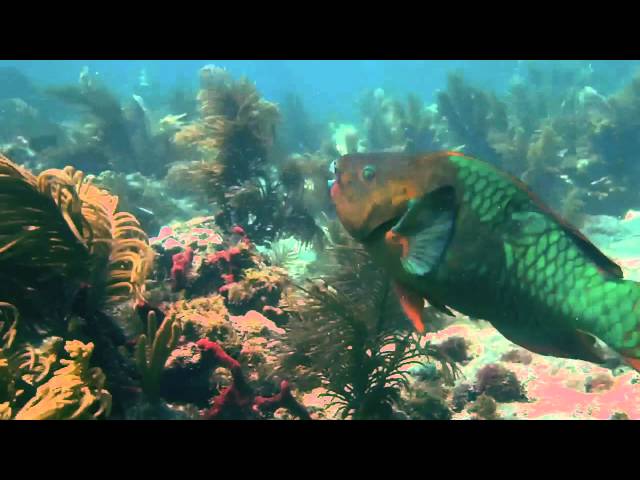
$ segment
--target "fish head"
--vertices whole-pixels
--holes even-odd
[[[438,179],[439,161],[451,152],[437,154],[421,155],[398,153],[359,153],[345,155],[336,161],[334,167],[334,179],[329,181],[331,199],[335,206],[337,215],[342,224],[352,237],[363,243],[379,234],[383,235],[399,220],[406,211],[411,200],[421,196],[432,188],[434,181]]]

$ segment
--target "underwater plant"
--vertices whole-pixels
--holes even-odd
[[[223,69],[208,65],[200,70],[200,91],[198,95],[200,119],[181,128],[175,135],[174,141],[185,150],[185,158],[192,158],[187,167],[174,166],[172,175],[190,176],[196,184],[196,189],[207,194],[218,209],[216,220],[221,228],[229,230],[235,225],[241,226],[255,243],[269,241],[286,233],[308,237],[318,232],[313,219],[300,202],[292,201],[287,192],[286,183],[281,182],[277,174],[267,161],[272,158],[276,127],[280,117],[277,106],[261,98],[255,86],[245,78],[236,81]]]
[[[366,94],[361,102],[361,113],[364,119],[363,126],[366,137],[366,147],[368,151],[397,150],[411,152],[440,150],[441,146],[437,138],[438,134],[435,123],[438,119],[436,112],[425,107],[421,99],[415,94],[408,95],[406,105],[387,94],[381,89],[377,89]]]
[[[401,389],[407,386],[408,367],[426,358],[438,359],[446,379],[451,381],[455,375],[455,367],[431,345],[421,346],[418,337],[410,333],[403,333],[402,322],[406,321],[391,291],[392,287],[387,278],[373,263],[364,249],[356,245],[336,223],[330,223],[327,230],[328,240],[327,248],[315,263],[314,280],[288,291],[283,309],[291,316],[286,328],[289,351],[282,363],[285,371],[295,371],[303,367],[306,375],[316,375],[342,418],[365,419],[394,417],[393,406],[399,398]]]
[[[172,137],[174,132],[170,129],[160,128],[154,132],[142,97],[135,95],[123,107],[117,97],[84,69],[78,85],[48,87],[47,93],[68,104],[83,108],[89,115],[90,123],[72,131],[72,135],[76,137],[73,142],[68,142],[47,151],[45,161],[50,165],[58,165],[62,162],[69,162],[93,173],[108,169],[125,173],[140,172],[150,176],[162,176],[166,173],[167,165],[176,159]]]

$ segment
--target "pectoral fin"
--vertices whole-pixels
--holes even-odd
[[[408,246],[401,260],[403,268],[410,274],[418,276],[425,276],[438,265],[451,239],[453,233],[456,213],[455,204],[455,193],[453,187],[447,186],[438,189],[425,195],[421,199],[413,201],[405,214],[393,228],[392,232],[398,236],[407,240]]]
[[[398,296],[401,305],[405,314],[419,333],[425,333],[425,327],[422,319],[422,315],[424,308],[424,298],[420,295],[409,290],[397,283],[394,283],[394,287]]]

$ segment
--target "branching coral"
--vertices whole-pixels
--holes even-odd
[[[280,408],[285,408],[303,420],[309,420],[310,416],[305,407],[297,401],[291,392],[289,383],[285,381],[280,382],[280,390],[275,396],[267,397],[257,395],[249,384],[243,373],[240,363],[229,355],[225,351],[219,344],[204,339],[197,342],[198,346],[215,360],[220,365],[230,370],[232,377],[232,383],[224,389],[213,399],[211,408],[203,417],[210,420],[221,420],[262,418]]]

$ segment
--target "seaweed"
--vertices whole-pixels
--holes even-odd
[[[283,362],[283,368],[295,371],[298,366],[303,366],[318,377],[342,418],[393,418],[393,405],[398,400],[401,389],[407,386],[407,368],[425,357],[437,359],[441,362],[443,373],[450,382],[457,371],[433,346],[421,346],[418,336],[404,332],[401,325],[406,321],[393,294],[389,279],[372,262],[366,251],[347,237],[346,233],[334,223],[327,228],[329,242],[326,250],[317,263],[315,279],[288,292],[283,308],[291,317],[287,326],[289,351]]]
[[[390,96],[381,89],[377,89],[367,93],[361,102],[361,112],[364,119],[363,126],[365,132],[367,149],[372,151],[387,150],[398,150],[412,152],[434,151],[442,148],[437,136],[435,125],[436,117],[435,112],[425,108],[421,99],[415,94],[408,94],[406,105]]]
[[[280,107],[283,121],[278,139],[288,153],[312,153],[318,151],[321,146],[321,129],[316,125],[314,125],[304,105],[301,97],[294,93],[289,93],[285,97]]]
[[[76,138],[75,142],[61,145],[46,152],[45,159],[49,164],[54,165],[70,158],[77,159],[79,165],[91,172],[96,173],[106,169],[129,173],[136,171],[155,176],[164,176],[169,163],[176,159],[172,139],[173,131],[162,129],[155,134],[152,130],[148,113],[142,98],[134,94],[124,107],[118,98],[110,91],[87,73],[77,85],[56,86],[46,89],[50,95],[68,104],[81,108],[88,113],[91,122],[75,132]]]
[[[507,118],[505,105],[493,95],[468,85],[460,73],[448,75],[446,90],[438,93],[437,97],[439,114],[446,118],[449,130],[455,141],[463,143],[465,152],[469,154],[486,160],[497,165],[501,164],[499,154],[491,144],[490,139],[494,129],[498,131],[504,131],[507,127]]]

